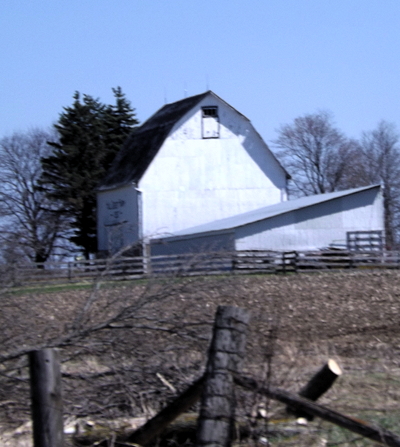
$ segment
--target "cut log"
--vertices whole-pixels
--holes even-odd
[[[335,360],[330,359],[310,380],[298,393],[301,396],[312,401],[316,401],[320,397],[332,386],[335,381],[343,372]],[[293,414],[298,418],[305,418],[308,420],[312,421],[314,416],[303,411],[299,411],[289,406],[287,408],[287,412]]]
[[[307,413],[320,418],[372,440],[391,447],[400,447],[400,437],[392,432],[376,425],[359,419],[347,416],[323,406],[315,403],[295,394],[279,389],[271,387],[266,388],[262,386],[255,380],[251,378],[240,376],[235,376],[235,383],[240,386],[248,390],[253,391],[279,401],[299,411],[303,411]]]
[[[300,391],[298,394],[301,396],[313,401],[315,401],[321,396],[332,386],[334,382],[342,373],[341,369],[335,360],[330,359],[310,380]]]

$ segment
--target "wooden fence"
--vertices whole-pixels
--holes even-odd
[[[85,280],[92,280],[102,276],[108,280],[131,280],[154,276],[167,275],[185,276],[204,275],[212,275],[224,273],[233,274],[250,274],[304,272],[321,270],[344,269],[360,269],[375,268],[396,269],[400,268],[400,252],[394,251],[368,252],[357,252],[337,250],[322,250],[320,251],[298,252],[245,251],[173,255],[142,257],[123,257],[85,261],[14,264],[0,265],[0,271],[3,281],[11,285],[29,285],[39,282],[54,283],[77,282]]]
[[[400,447],[400,437],[394,433],[376,425],[332,410],[315,402],[334,382],[341,371],[337,365],[333,368],[326,365],[316,373],[301,391],[297,394],[270,386],[241,374],[242,365],[245,352],[246,336],[250,315],[245,309],[229,306],[219,306],[215,318],[213,335],[208,354],[207,366],[204,375],[137,430],[109,440],[102,433],[93,445],[112,445],[116,446],[137,445],[150,445],[174,419],[194,405],[201,398],[200,410],[197,425],[196,447],[229,447],[233,444],[237,423],[234,388],[238,385],[254,393],[260,394],[279,401],[287,405],[287,413],[310,420],[318,417],[384,445],[395,447]],[[30,364],[33,430],[34,447],[63,447],[64,443],[61,375],[57,352],[51,349],[30,352]],[[73,437],[78,445],[87,445],[87,439],[78,436]]]

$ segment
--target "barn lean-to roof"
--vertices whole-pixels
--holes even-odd
[[[286,201],[260,208],[230,217],[218,220],[176,232],[170,236],[161,239],[167,241],[182,237],[208,233],[223,232],[250,224],[309,207],[316,206],[335,200],[361,193],[365,191],[376,189],[376,191],[380,191],[380,185],[378,184],[353,189],[309,196]]]
[[[116,188],[133,183],[137,184],[145,172],[156,155],[175,124],[187,113],[208,95],[211,95],[221,101],[234,110],[245,119],[250,122],[250,120],[223,100],[213,92],[209,90],[201,94],[189,97],[170,104],[166,104],[139,127],[134,130],[128,138],[117,155],[106,175],[98,187],[98,191],[106,190]],[[277,161],[285,173],[287,178],[291,177]]]

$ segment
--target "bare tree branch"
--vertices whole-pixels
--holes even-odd
[[[375,130],[363,134],[361,141],[361,146],[364,157],[364,170],[363,174],[367,182],[372,183],[380,183],[383,187],[383,193],[385,216],[385,223],[386,243],[389,248],[396,249],[399,245],[400,217],[400,155],[399,136],[394,125],[385,121],[381,121]]]
[[[15,133],[0,140],[0,169],[2,180],[0,187],[0,215],[3,219],[1,226],[0,238],[3,246],[3,256],[7,262],[18,258],[38,262],[45,262],[54,251],[57,244],[59,243],[64,224],[59,215],[51,212],[51,205],[43,193],[38,190],[37,182],[41,174],[41,157],[51,152],[51,148],[46,143],[51,137],[51,133],[37,129],[26,133]]]
[[[273,142],[279,150],[277,154],[281,161],[292,177],[293,182],[292,193],[297,196],[302,195],[311,195],[330,192],[347,188],[346,179],[349,175],[350,163],[356,149],[355,142],[347,138],[333,126],[331,115],[327,112],[323,111],[296,118],[292,124],[283,125],[278,131],[278,138]]]

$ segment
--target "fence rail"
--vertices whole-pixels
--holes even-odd
[[[0,274],[3,278],[3,282],[12,285],[29,285],[45,282],[49,284],[67,282],[75,282],[94,279],[102,276],[108,280],[133,280],[152,276],[169,275],[183,276],[210,275],[225,273],[238,275],[243,274],[251,274],[301,272],[338,269],[363,269],[372,268],[400,269],[400,252],[396,251],[364,252],[359,252],[336,250],[297,252],[245,251],[172,255],[144,257],[123,257],[85,261],[14,264],[0,265]]]

